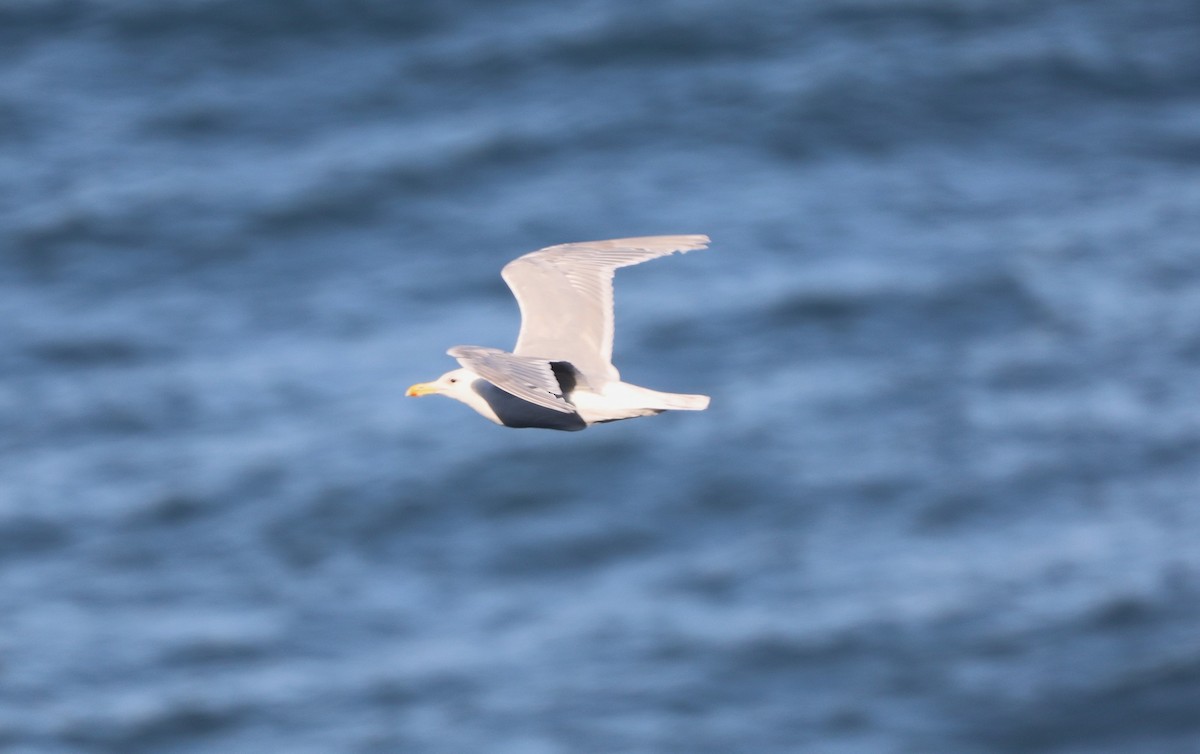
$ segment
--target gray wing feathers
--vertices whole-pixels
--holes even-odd
[[[613,308],[612,277],[616,269],[674,253],[705,248],[710,240],[704,235],[679,235],[618,239],[551,246],[522,256],[505,266],[501,274],[516,298],[523,318],[514,354],[570,362],[594,385],[619,378],[611,362],[613,335]]]
[[[575,407],[563,398],[560,386],[547,360],[515,355],[496,349],[474,346],[456,346],[447,351],[460,365],[473,371],[488,382],[516,397],[549,409],[565,413],[575,413]]]

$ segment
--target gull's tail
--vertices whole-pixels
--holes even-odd
[[[672,410],[698,411],[707,408],[710,400],[708,396],[670,393],[661,392],[622,382],[606,384],[599,393],[588,390],[576,390],[569,396],[581,417],[590,424],[650,415]]]
[[[705,410],[709,405],[710,397],[705,395],[666,393],[654,391],[647,391],[651,400],[646,407],[662,410],[679,410],[696,411]]]

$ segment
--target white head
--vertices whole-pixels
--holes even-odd
[[[442,395],[459,401],[469,406],[485,417],[499,424],[499,419],[483,397],[475,391],[473,384],[481,378],[470,369],[460,368],[446,373],[431,382],[414,384],[406,390],[406,396],[417,397],[434,394]]]

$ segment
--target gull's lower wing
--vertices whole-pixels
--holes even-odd
[[[705,248],[710,240],[707,235],[676,235],[618,239],[551,246],[522,256],[505,266],[501,274],[517,299],[523,321],[513,354],[571,363],[594,386],[620,378],[611,362],[614,329],[612,279],[616,269],[674,253]]]
[[[562,394],[562,389],[553,373],[550,362],[544,359],[514,355],[497,349],[474,346],[457,346],[446,351],[462,366],[471,370],[500,389],[518,398],[548,409],[565,413],[575,413],[575,407],[566,401]]]

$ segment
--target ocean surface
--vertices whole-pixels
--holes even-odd
[[[1200,5],[1193,0],[692,0],[513,0],[11,0],[0,5],[0,745],[5,754],[161,753],[820,754],[1195,754],[1200,748]],[[561,433],[496,427],[452,400],[406,400],[404,388],[453,368],[449,345],[512,346],[519,313],[498,272],[511,257],[553,243],[661,233],[710,233],[713,247],[618,272],[616,362],[626,380],[661,390],[712,395],[712,408]]]

